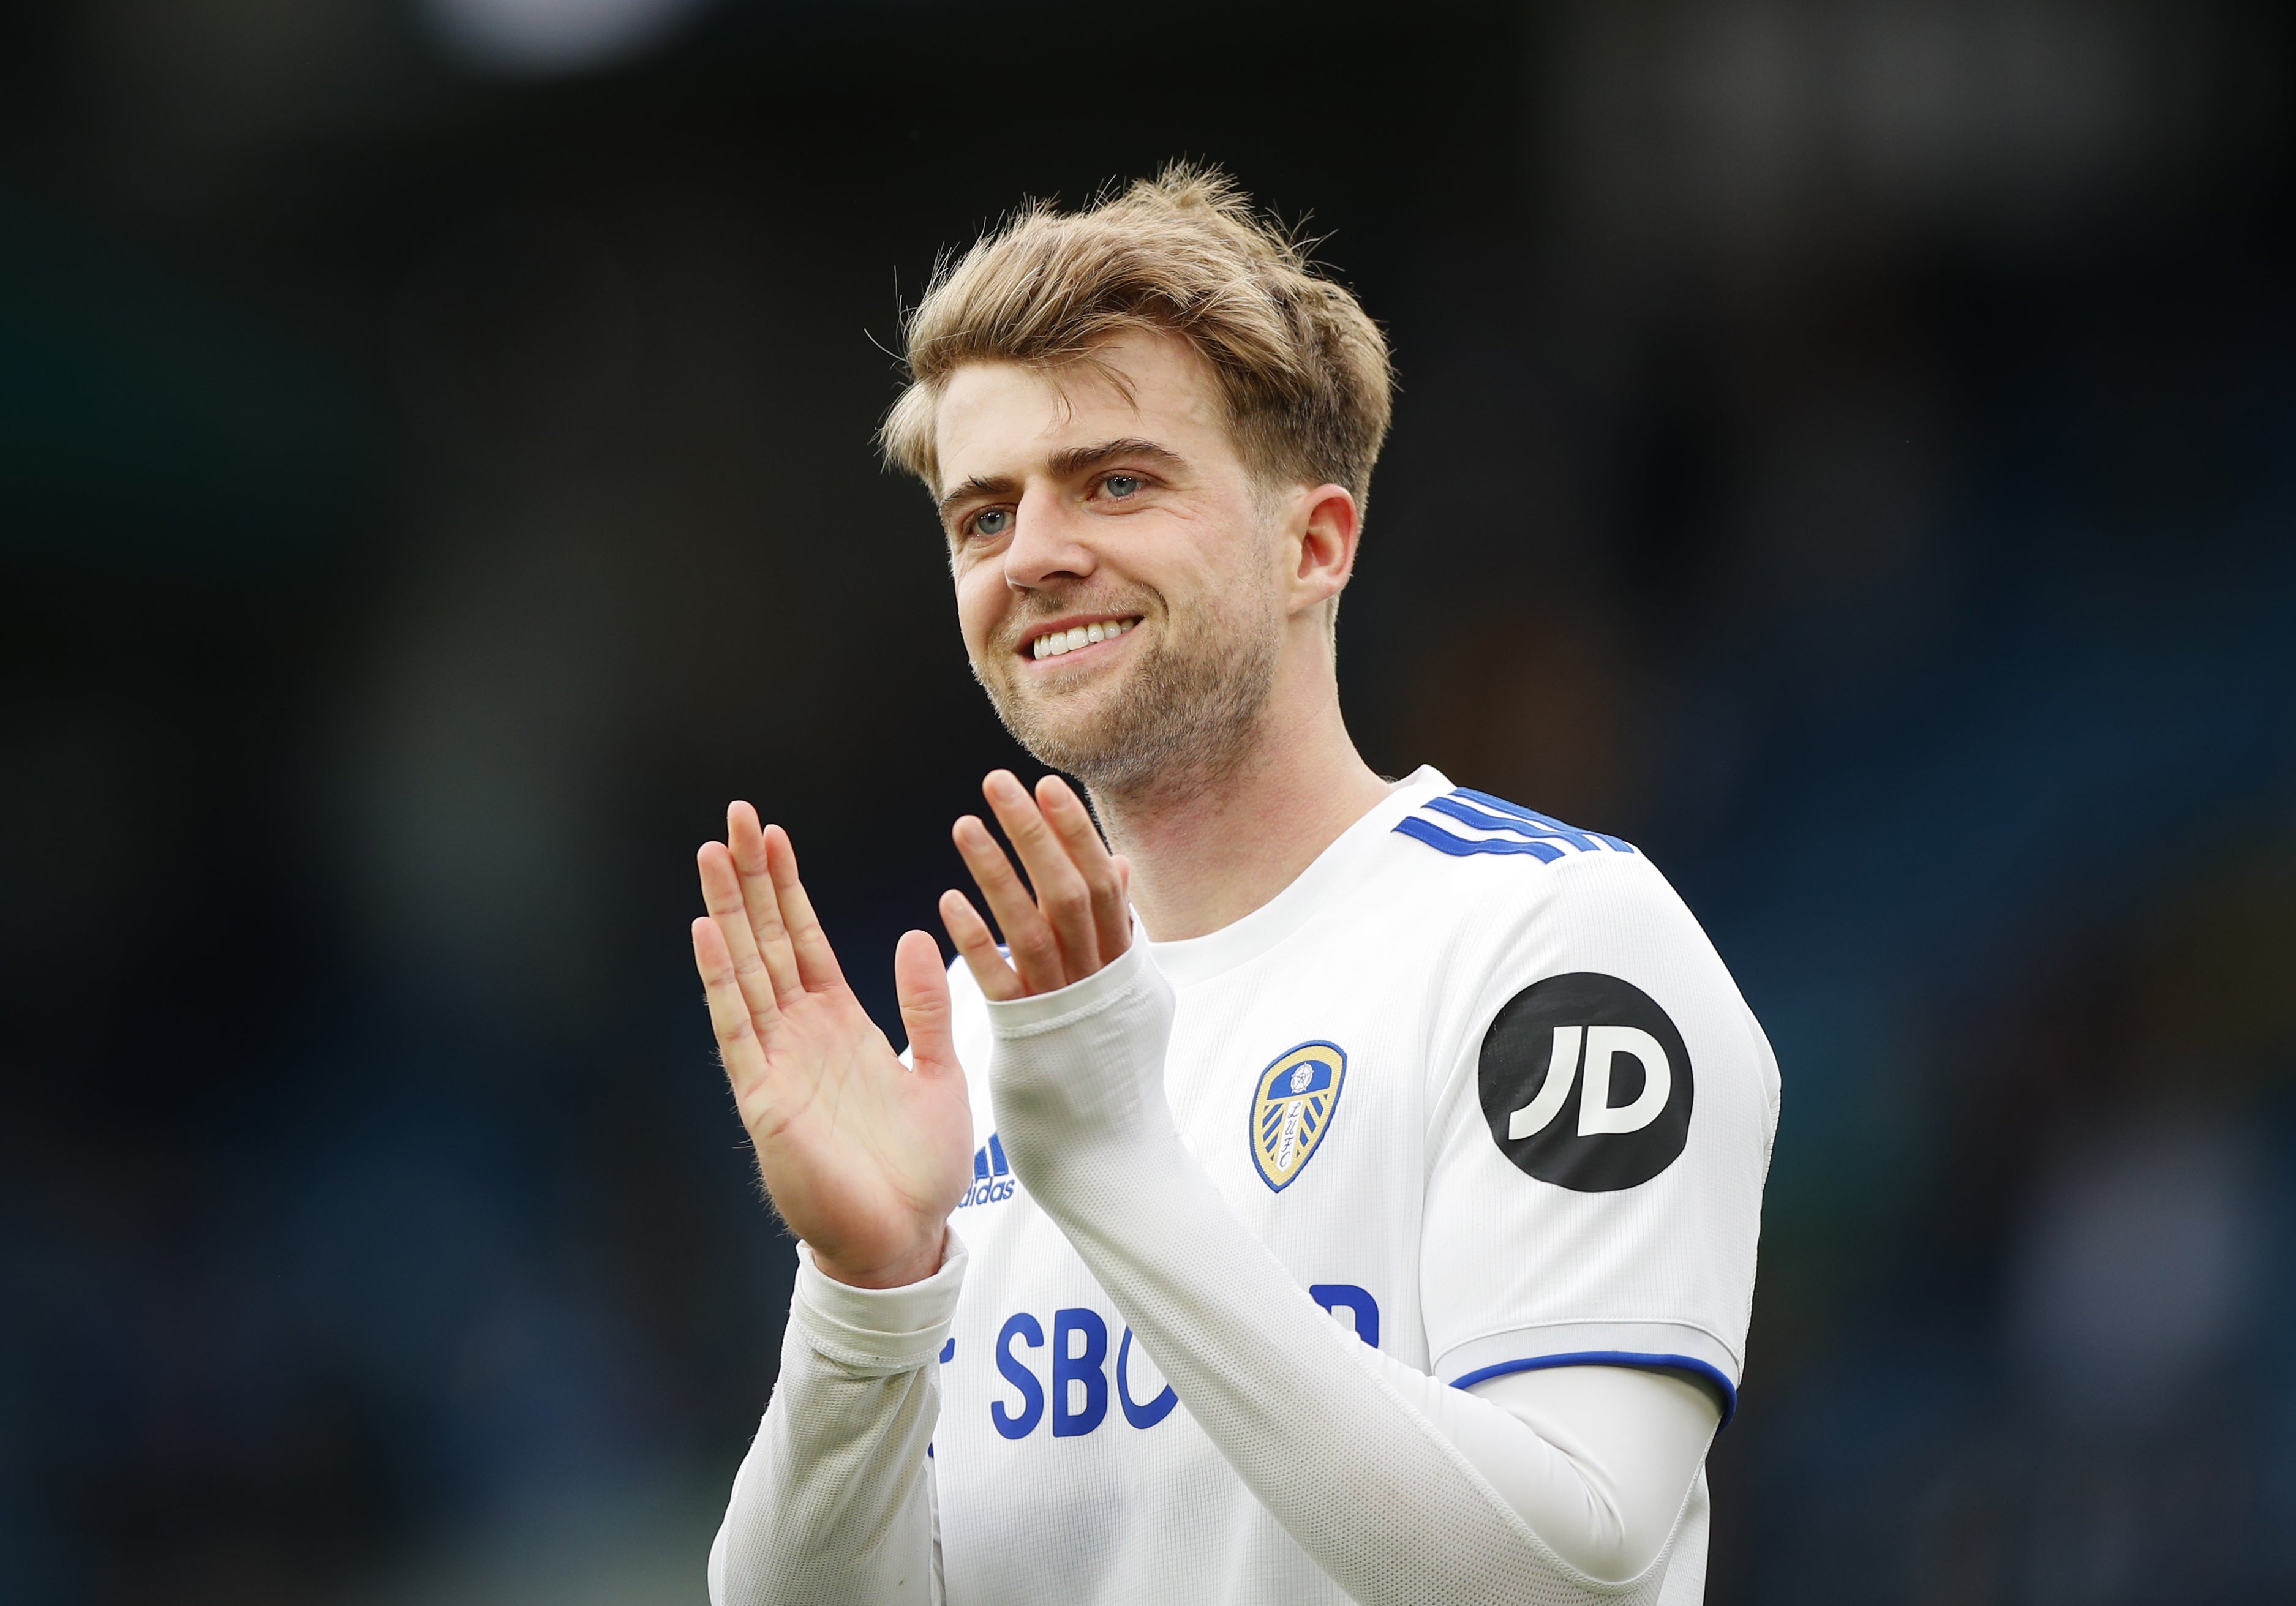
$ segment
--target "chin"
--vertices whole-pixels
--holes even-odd
[[[1004,722],[1012,734],[1042,762],[1059,771],[1087,779],[1108,769],[1119,758],[1125,741],[1105,709],[1081,709],[1070,706],[1038,704],[1013,710],[1019,717],[1007,717]]]
[[[1106,795],[1187,793],[1217,783],[1248,759],[1259,720],[1271,692],[1282,635],[1274,627],[1264,631],[1239,630],[1192,653],[1177,653],[1161,639],[1106,672],[1078,673],[1067,685],[1053,676],[1029,676],[1000,665],[989,675],[974,669],[1010,733],[1039,761]]]

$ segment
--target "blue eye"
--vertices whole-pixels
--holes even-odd
[[[1141,488],[1142,482],[1139,477],[1128,474],[1111,474],[1102,484],[1110,496],[1120,499],[1135,495]]]
[[[985,537],[992,537],[1002,535],[1009,530],[1013,515],[1009,509],[991,509],[976,515],[973,523],[974,533]]]

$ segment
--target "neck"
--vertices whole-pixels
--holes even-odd
[[[1328,669],[1287,687],[1280,676],[1245,759],[1211,784],[1120,794],[1095,791],[1092,799],[1113,848],[1130,860],[1132,901],[1152,940],[1180,940],[1216,931],[1268,903],[1384,795],[1390,788],[1360,758],[1346,731]]]

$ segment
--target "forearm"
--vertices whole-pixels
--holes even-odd
[[[1606,1481],[1494,1403],[1455,1389],[1363,1343],[1328,1317],[1220,1203],[1207,1177],[1175,1186],[1178,1166],[1158,1168],[1158,1220],[1127,1224],[1103,1211],[1062,1220],[1081,1257],[1224,1457],[1298,1542],[1359,1602],[1638,1598],[1629,1585],[1658,1555],[1679,1508],[1666,1512],[1658,1530],[1631,1526]]]
[[[864,1291],[832,1282],[806,1258],[800,1268],[783,1348],[781,1372],[758,1436],[737,1474],[729,1506],[709,1560],[709,1594],[714,1606],[863,1606],[939,1601],[931,1463],[925,1453],[937,1422],[939,1399],[937,1360],[961,1286],[965,1253],[952,1233],[947,1257],[935,1276],[906,1288]]]
[[[1202,1429],[1262,1504],[1332,1578],[1365,1606],[1410,1602],[1602,1602],[1653,1599],[1665,1569],[1659,1564],[1695,1460],[1652,1541],[1644,1518],[1630,1536],[1613,1479],[1489,1401],[1457,1392],[1362,1343],[1329,1318],[1226,1207],[1215,1184],[1181,1143],[1160,1090],[1161,1022],[1154,987],[1125,978],[1147,963],[1128,955],[1086,985],[997,1009],[996,1114],[1006,1150],[1037,1203],[1054,1217]],[[1118,1070],[1151,1044],[1159,1064]],[[1143,1212],[1136,1201],[1153,1192],[1157,1209]]]

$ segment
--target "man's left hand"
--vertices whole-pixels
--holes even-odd
[[[1016,850],[1030,884],[1025,884],[983,822],[972,815],[958,820],[952,832],[955,844],[1005,938],[1010,958],[1001,954],[986,922],[964,893],[952,889],[940,899],[939,909],[949,934],[987,998],[999,1002],[1054,991],[1095,973],[1123,953],[1131,941],[1128,863],[1109,852],[1082,799],[1059,775],[1044,776],[1032,794],[1008,771],[998,769],[984,779],[983,796]]]

